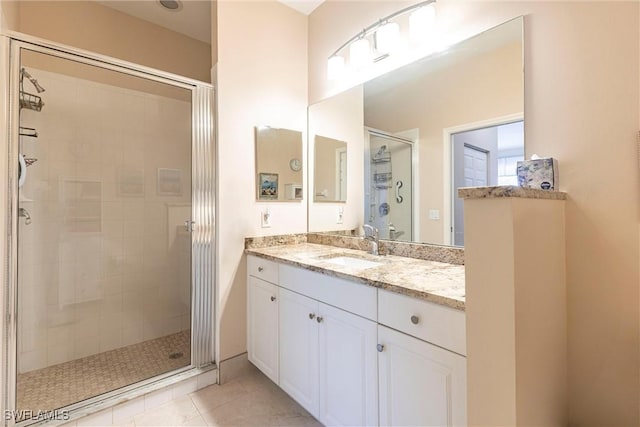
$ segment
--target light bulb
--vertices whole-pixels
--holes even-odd
[[[392,53],[396,48],[399,42],[399,35],[400,29],[398,23],[387,23],[380,27],[375,33],[376,50],[381,54],[385,54]]]
[[[345,60],[343,56],[335,55],[328,58],[328,79],[335,80],[339,79],[343,76],[345,69]]]
[[[411,14],[409,19],[410,21],[409,25],[410,39],[415,42],[421,42],[426,40],[430,33],[432,33],[434,28],[436,15],[434,4],[432,3],[418,9]]]
[[[364,67],[372,63],[372,58],[371,53],[370,44],[368,40],[364,38],[360,38],[351,44],[350,49],[350,60],[352,67],[356,69]]]

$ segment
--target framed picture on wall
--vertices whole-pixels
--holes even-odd
[[[274,173],[259,173],[258,180],[258,196],[259,200],[278,200],[278,174]]]
[[[182,170],[177,169],[157,168],[157,194],[160,196],[182,196]]]

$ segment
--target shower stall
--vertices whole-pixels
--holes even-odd
[[[12,422],[27,424],[44,420],[41,416],[63,409],[72,411],[183,375],[207,370],[214,366],[213,312],[214,308],[213,268],[215,187],[213,125],[213,88],[209,84],[30,38],[3,40],[10,52],[8,92],[9,96],[8,157],[7,272],[3,289],[4,310],[3,323],[3,409],[15,415]]]

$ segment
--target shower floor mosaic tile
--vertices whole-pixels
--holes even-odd
[[[22,410],[40,411],[57,409],[134,383],[167,372],[186,366],[190,364],[190,329],[178,333],[82,358],[18,375],[17,386],[17,409]]]

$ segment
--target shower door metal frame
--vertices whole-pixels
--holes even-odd
[[[2,298],[4,314],[0,324],[3,341],[2,356],[5,366],[0,373],[0,409],[4,420],[6,412],[16,410],[18,299],[18,199],[17,164],[12,160],[18,158],[19,146],[19,120],[18,89],[20,69],[20,50],[24,49],[161,83],[190,90],[192,106],[191,160],[192,172],[191,294],[191,362],[189,366],[154,377],[65,407],[73,414],[84,415],[96,410],[103,402],[123,397],[145,386],[150,391],[174,377],[177,381],[186,377],[190,371],[203,372],[216,366],[215,325],[216,303],[215,292],[216,184],[217,180],[214,108],[214,89],[211,84],[102,55],[14,32],[8,32],[6,37],[1,35],[3,47],[8,44],[7,68],[0,73],[8,71],[10,81],[3,80],[0,85],[4,86],[9,96],[0,102],[8,102],[8,129],[3,138],[7,143],[7,204],[8,210],[4,213],[7,227],[5,231],[6,266],[3,276]],[[5,425],[13,425],[14,421],[5,419]],[[22,422],[17,425],[27,425],[33,422]]]

